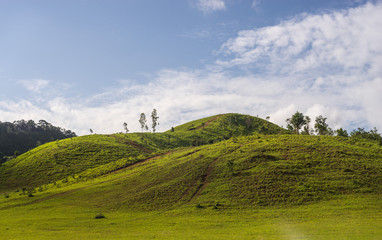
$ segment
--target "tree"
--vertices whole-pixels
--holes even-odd
[[[324,118],[321,114],[320,116],[316,117],[315,121],[315,125],[314,126],[315,130],[318,135],[333,135],[333,131],[326,122],[327,118]]]
[[[151,115],[152,121],[152,127],[154,134],[156,130],[156,126],[159,125],[158,118],[159,118],[157,114],[157,110],[154,108]]]
[[[292,115],[292,117],[287,119],[286,122],[288,123],[287,127],[289,131],[290,130],[296,132],[296,134],[299,134],[299,130],[305,125],[307,124],[307,120],[305,116],[301,113],[297,111],[296,113]]]
[[[368,132],[365,131],[364,128],[357,128],[357,130],[354,130],[350,133],[351,137],[360,138],[368,139],[378,141],[382,146],[382,138],[380,134],[379,134],[377,129],[374,127],[373,129]]]
[[[123,124],[124,129],[126,133],[126,135],[129,131],[128,127],[127,129],[128,124],[125,122]]]
[[[337,136],[346,137],[348,137],[349,136],[346,130],[345,130],[341,128],[339,129],[337,129],[336,132]]]
[[[145,128],[147,129],[147,124],[146,126],[147,119],[146,121],[146,116],[143,112],[142,114],[141,112],[139,122],[141,126],[142,131],[142,133]]]
[[[309,116],[305,116],[306,123],[303,129],[302,134],[306,135],[310,135],[313,134],[313,130],[310,128],[310,124],[311,120]]]

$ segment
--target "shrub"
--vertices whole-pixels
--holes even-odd
[[[96,215],[95,218],[96,219],[102,219],[107,218],[101,213],[100,213]]]
[[[196,208],[201,209],[205,207],[203,206],[202,206],[199,202],[196,206]]]

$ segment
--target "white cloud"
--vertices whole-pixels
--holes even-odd
[[[344,11],[320,15],[303,15],[277,25],[253,30],[246,30],[239,32],[237,37],[229,40],[223,45],[222,51],[234,57],[225,61],[220,61],[217,63],[228,66],[255,64],[265,65],[267,71],[274,73],[281,73],[285,71],[293,71],[300,72],[316,70],[338,70],[356,68],[364,68],[370,65],[373,67],[373,71],[380,73],[380,69],[381,59],[379,55],[382,49],[382,32],[377,30],[382,21],[381,17],[382,5],[374,5],[369,3],[361,7]],[[378,57],[372,59],[370,55]],[[283,65],[287,63],[285,67]]]
[[[23,85],[27,90],[37,93],[39,93],[45,88],[49,85],[50,82],[48,80],[40,79],[32,79],[28,80],[22,80],[18,82]]]
[[[204,13],[210,13],[216,11],[225,10],[226,8],[226,6],[224,0],[198,0],[197,5],[198,8]]]

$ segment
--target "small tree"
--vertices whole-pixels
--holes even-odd
[[[145,128],[147,129],[146,121],[147,123],[146,117],[144,113],[141,113],[140,116],[139,122],[141,126],[142,131],[142,133]]]
[[[349,136],[346,130],[345,130],[341,128],[339,129],[337,129],[336,132],[337,136],[348,137]]]
[[[305,116],[301,113],[297,111],[292,117],[287,119],[286,121],[288,125],[287,126],[288,130],[294,131],[297,134],[299,134],[299,130],[305,125],[307,124],[307,117],[303,117]]]
[[[123,124],[124,129],[126,133],[126,135],[129,131],[128,127],[127,129],[128,124],[125,122]]]
[[[157,114],[157,110],[154,108],[151,115],[152,121],[152,127],[154,134],[156,130],[156,126],[159,125],[158,118],[159,118]]]
[[[314,126],[315,130],[318,135],[333,135],[333,131],[326,122],[327,118],[322,117],[322,115],[321,115],[317,117],[316,117],[315,121],[315,125]]]
[[[313,134],[313,130],[310,128],[310,124],[311,120],[309,116],[305,116],[306,123],[303,129],[302,134],[306,135],[310,135]]]

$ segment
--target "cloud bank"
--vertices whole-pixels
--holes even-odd
[[[64,93],[52,95],[45,92],[54,87],[54,81],[49,81],[49,88],[44,87],[44,81],[36,88],[24,86],[40,98],[15,101],[0,101],[0,112],[2,119],[10,121],[23,118],[37,120],[44,119],[57,125],[73,130],[78,134],[88,134],[91,127],[96,133],[111,133],[123,131],[123,122],[127,122],[130,131],[140,131],[138,119],[141,112],[145,112],[148,118],[153,108],[157,108],[160,124],[157,131],[163,131],[190,120],[222,113],[235,112],[262,117],[270,116],[271,121],[285,126],[285,119],[291,116],[297,110],[310,116],[313,121],[316,116],[321,115],[328,118],[329,125],[333,128],[345,127],[349,130],[359,127],[382,129],[382,113],[379,106],[382,102],[382,44],[382,33],[379,29],[382,24],[382,3],[373,4],[369,3],[356,8],[317,15],[301,15],[274,26],[240,31],[236,37],[227,40],[221,47],[215,63],[211,63],[203,69],[165,69],[156,73],[151,81],[145,84],[138,84],[128,81],[120,81],[117,85],[94,96],[72,99],[66,98]],[[41,95],[46,97],[41,101]]]

